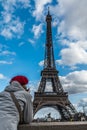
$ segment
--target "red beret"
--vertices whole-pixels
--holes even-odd
[[[21,85],[25,85],[29,82],[28,81],[27,77],[19,75],[20,76],[16,76],[11,79],[10,83],[13,81],[18,81]]]

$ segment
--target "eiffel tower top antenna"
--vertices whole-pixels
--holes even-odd
[[[48,16],[50,13],[50,9],[48,5]]]
[[[44,64],[44,68],[48,68],[46,69],[50,68],[48,69],[52,68],[56,68],[55,65],[54,55],[53,48],[52,34],[52,31],[51,24],[52,18],[50,14],[49,7],[48,8],[48,14],[46,16],[46,24],[47,22],[46,27],[47,25],[46,30],[46,38],[45,51],[45,55]]]

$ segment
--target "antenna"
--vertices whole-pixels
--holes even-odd
[[[48,16],[50,13],[50,7],[48,5]]]

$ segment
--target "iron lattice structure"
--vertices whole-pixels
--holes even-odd
[[[52,18],[49,12],[49,11],[48,9],[48,13],[46,17],[47,28],[46,33],[46,38],[45,51],[44,68],[41,72],[41,79],[38,89],[38,91],[34,93],[34,102],[33,100],[34,116],[38,110],[39,111],[41,108],[46,107],[50,107],[48,106],[55,108],[60,113],[62,121],[63,120],[70,120],[77,112],[71,103],[68,98],[68,96],[67,92],[64,92],[63,88],[60,82],[58,75],[58,71],[56,69],[54,57],[53,47],[52,38],[52,33],[51,24]],[[52,87],[52,91],[46,92],[46,88],[47,82],[50,82]]]

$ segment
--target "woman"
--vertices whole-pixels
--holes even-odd
[[[23,114],[23,120],[24,122],[22,123],[30,123],[32,121],[33,117],[33,107],[32,103],[31,96],[27,89],[26,84],[28,84],[28,79],[24,76],[19,76],[21,75],[17,76],[16,76],[11,79],[10,84],[6,87],[4,91],[0,93],[0,130],[17,130],[17,127],[20,121],[20,115],[15,103],[12,98],[10,92],[12,92],[15,96],[20,106],[21,110]]]

